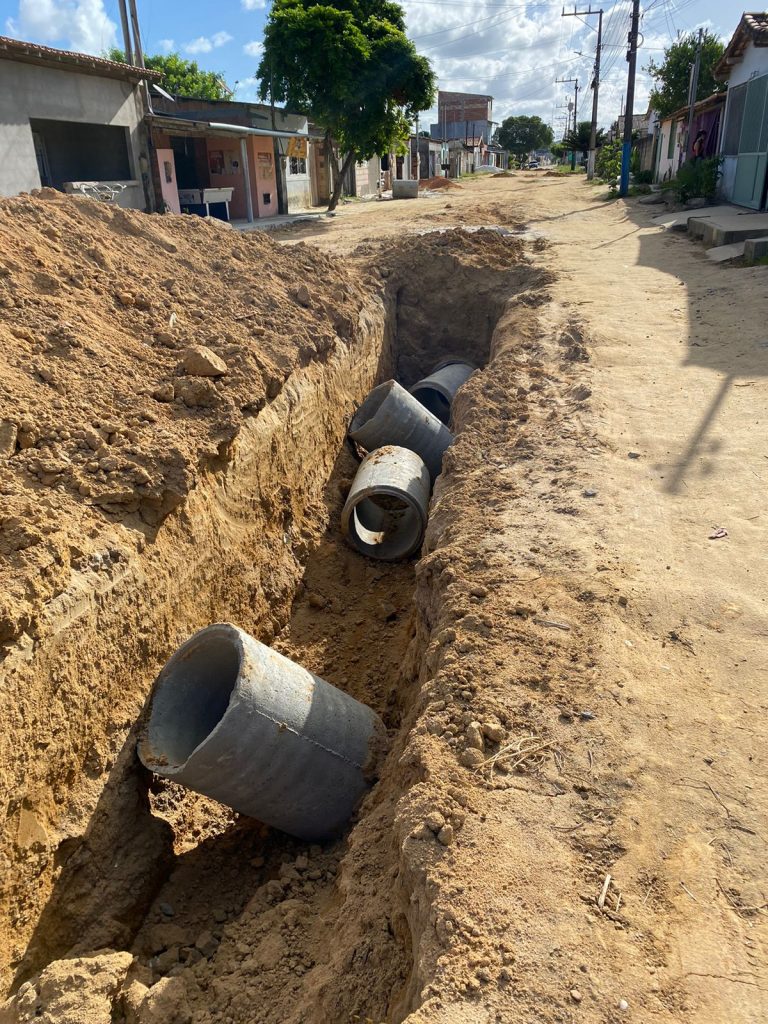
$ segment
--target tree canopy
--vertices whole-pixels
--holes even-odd
[[[589,149],[591,136],[591,121],[588,120],[577,123],[576,128],[571,130],[565,137],[563,141],[566,148],[575,152],[581,152],[586,160]],[[605,133],[603,129],[598,129],[596,135],[596,146],[599,147],[603,144],[605,137]]]
[[[690,69],[695,61],[698,33],[692,32],[676,41],[664,50],[664,59],[660,64],[651,59],[646,69],[655,81],[650,97],[651,105],[662,120],[678,109],[687,105]],[[724,53],[724,44],[717,36],[705,30],[703,35],[700,68],[695,102],[703,99],[715,92],[723,90],[724,85],[715,81],[712,71]]]
[[[409,136],[412,122],[418,112],[431,107],[437,82],[428,60],[419,55],[405,33],[404,10],[396,3],[384,0],[273,0],[264,34],[264,51],[257,70],[262,99],[270,96],[292,110],[307,114],[326,130],[327,146],[336,143],[345,157],[342,169],[335,158],[330,160],[335,179],[330,209],[337,203],[344,174],[355,158],[362,161],[393,150]]]
[[[177,52],[166,55],[145,56],[145,64],[147,68],[159,71],[163,74],[162,87],[171,94],[184,97],[208,100],[227,99],[232,95],[227,88],[221,73],[201,70],[196,62],[183,59]],[[114,61],[125,62],[125,52],[118,48],[112,48],[107,53],[107,58]]]
[[[549,146],[553,140],[552,129],[537,116],[528,116],[522,115],[507,117],[499,127],[497,134],[498,142],[502,147],[519,156],[525,155],[531,151]]]

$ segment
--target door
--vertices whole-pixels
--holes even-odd
[[[733,203],[753,209],[760,209],[764,202],[766,175],[766,169],[768,162],[768,111],[768,74],[747,82],[739,141],[733,192]]]
[[[52,186],[52,181],[44,138],[39,132],[33,131],[32,134],[33,142],[41,184],[42,187],[48,187]]]

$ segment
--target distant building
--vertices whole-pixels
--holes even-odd
[[[486,145],[490,143],[493,132],[492,111],[493,97],[485,95],[455,92],[447,92],[440,90],[438,94],[438,123],[430,125],[432,138],[449,140],[458,139],[464,140],[468,143],[471,138],[481,138]]]

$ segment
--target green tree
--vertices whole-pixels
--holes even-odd
[[[585,161],[586,161],[589,150],[591,135],[591,121],[583,121],[577,123],[575,130],[572,129],[566,136],[564,140],[565,147],[569,150],[582,153]],[[605,133],[602,129],[598,129],[596,135],[596,145],[598,149],[603,144],[605,137]]]
[[[688,97],[690,69],[695,61],[698,33],[691,33],[679,39],[664,50],[664,59],[660,64],[651,59],[646,69],[656,83],[650,94],[651,105],[662,120],[678,109],[687,105]],[[696,98],[696,102],[725,88],[724,84],[716,82],[713,75],[714,68],[724,53],[724,44],[717,36],[705,30],[703,35],[700,67]]]
[[[499,144],[519,158],[534,150],[549,146],[553,140],[552,129],[537,116],[522,116],[510,116],[503,121],[498,130],[498,136]]]
[[[264,34],[264,51],[257,70],[262,98],[284,103],[291,109],[309,115],[325,129],[326,149],[335,182],[328,210],[333,210],[338,203],[345,175],[355,160],[362,160],[394,150],[409,137],[411,122],[419,111],[428,109],[433,103],[436,81],[428,59],[419,55],[405,33],[404,12],[398,3],[382,0],[273,0]]]
[[[162,87],[173,95],[191,98],[209,100],[227,99],[232,95],[221,74],[200,69],[196,62],[183,59],[177,52],[166,55],[145,56],[145,66],[151,69],[159,71],[163,74]],[[106,53],[107,58],[114,61],[125,62],[125,54],[121,49],[113,48]]]

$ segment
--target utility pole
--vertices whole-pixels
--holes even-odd
[[[556,79],[555,82],[561,84],[574,82],[573,121],[573,132],[576,133],[579,84],[578,79],[574,78],[566,78],[562,79]],[[576,157],[575,150],[572,146],[571,151],[571,169],[575,170]]]
[[[119,5],[125,55],[126,63],[132,66],[133,60],[132,45],[126,4],[126,0],[119,0]]]
[[[597,40],[593,79],[590,87],[593,91],[592,114],[587,169],[587,179],[592,180],[594,175],[597,135],[598,101],[600,78],[600,70],[602,42],[603,9],[593,11],[590,4],[588,10],[577,11],[575,5],[573,12],[565,12],[563,7],[562,17],[570,16],[581,17],[598,14],[598,21]]]
[[[627,60],[629,65],[622,153],[621,173],[619,195],[624,198],[628,195],[632,141],[634,98],[637,56],[640,0],[633,0],[633,4],[630,29],[628,37],[629,48],[627,54]]]
[[[144,61],[137,9],[135,0],[128,0],[128,4],[130,12],[130,20],[133,31],[134,47],[134,57],[136,66],[142,68],[145,66]]]
[[[692,152],[693,139],[692,134],[694,115],[700,68],[703,38],[703,28],[700,27],[698,37],[694,64],[691,69],[691,74],[689,84],[689,107],[687,131],[686,154],[686,158],[690,159]]]

